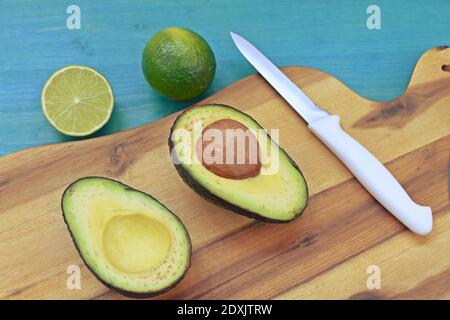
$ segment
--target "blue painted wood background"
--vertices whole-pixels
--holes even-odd
[[[57,69],[68,64],[85,64],[98,69],[110,80],[116,97],[116,107],[111,120],[97,135],[102,135],[138,126],[170,114],[193,102],[175,103],[161,97],[148,86],[141,73],[141,55],[146,42],[156,31],[169,26],[181,26],[190,28],[201,34],[210,44],[215,53],[218,67],[215,79],[206,96],[254,71],[240,55],[229,38],[230,29],[240,33],[252,41],[279,65],[301,65],[314,67],[334,75],[365,97],[378,100],[388,100],[400,95],[406,86],[413,67],[420,55],[429,48],[438,45],[450,45],[450,2],[446,0],[408,1],[278,1],[268,0],[250,1],[234,0],[214,1],[208,0],[98,1],[4,1],[0,0],[0,156],[30,146],[70,140],[57,132],[48,124],[41,112],[39,97],[44,82]],[[81,30],[66,30],[66,9],[71,3],[81,7]],[[382,30],[368,30],[366,26],[367,8],[372,3],[381,7]]]

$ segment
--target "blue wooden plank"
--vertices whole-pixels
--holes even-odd
[[[232,30],[244,35],[257,45],[280,65],[304,65],[320,69],[334,75],[365,97],[377,100],[389,100],[401,94],[407,83],[413,67],[419,56],[430,47],[450,44],[450,2],[445,0],[413,1],[274,1],[270,0],[248,1],[165,0],[157,1],[77,1],[82,13],[82,30],[67,30],[65,26],[67,16],[66,7],[72,2],[47,0],[31,1],[0,1],[0,156],[30,146],[72,140],[56,132],[47,122],[41,113],[39,98],[41,89],[46,79],[57,69],[69,63],[85,64],[93,67],[105,74],[112,84],[116,97],[116,108],[110,123],[96,135],[102,135],[138,126],[177,111],[191,103],[171,102],[151,90],[142,76],[140,63],[142,50],[148,38],[156,31],[172,25],[188,27],[200,33],[210,44],[215,52],[218,64],[216,77],[207,95],[215,92],[246,75],[254,72],[237,51],[230,40],[228,32]],[[371,4],[380,5],[382,15],[382,30],[368,30],[366,26],[366,7]]]

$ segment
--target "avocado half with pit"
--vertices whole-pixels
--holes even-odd
[[[187,109],[177,117],[172,127],[169,145],[172,159],[178,172],[184,181],[194,190],[209,201],[246,216],[263,221],[281,223],[291,221],[300,216],[306,206],[308,198],[308,190],[306,182],[299,168],[289,156],[252,117],[236,109],[225,105],[214,104],[195,106]]]
[[[191,244],[186,228],[177,216],[151,196],[114,180],[98,177],[87,177],[74,182],[65,190],[62,200],[62,207],[64,218],[76,247],[85,263],[98,279],[107,286],[118,291],[123,294],[134,297],[147,297],[163,293],[173,287],[182,279],[190,264]]]

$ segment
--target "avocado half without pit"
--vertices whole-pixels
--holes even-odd
[[[182,279],[190,264],[191,244],[186,228],[177,216],[151,196],[114,180],[98,177],[87,177],[74,182],[65,190],[62,200],[62,206],[64,218],[76,247],[87,266],[101,282],[123,294],[134,297],[147,297],[163,293],[173,287]]]
[[[291,221],[301,215],[307,203],[308,191],[306,182],[299,168],[289,156],[252,117],[230,106],[214,104],[196,106],[189,108],[178,116],[172,127],[169,145],[172,159],[178,172],[184,181],[194,190],[209,201],[240,214],[263,221],[280,223]]]

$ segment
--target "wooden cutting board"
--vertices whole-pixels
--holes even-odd
[[[427,51],[418,62],[407,90],[401,97],[389,102],[373,102],[360,97],[336,79],[320,71],[302,67],[288,67],[283,70],[321,107],[341,116],[343,128],[375,154],[393,173],[415,201],[433,207],[434,229],[427,237],[416,236],[395,219],[368,194],[341,163],[309,132],[306,125],[273,89],[258,75],[249,76],[206,99],[201,103],[225,103],[248,113],[268,129],[280,128],[280,143],[302,169],[310,188],[310,201],[303,215],[294,222],[285,225],[261,223],[235,214],[205,201],[184,184],[171,163],[167,143],[169,131],[176,114],[141,127],[101,138],[33,148],[0,158],[0,299],[55,298],[123,298],[99,283],[83,264],[73,244],[62,218],[60,204],[62,192],[69,183],[81,177],[93,175],[111,177],[155,196],[182,219],[190,233],[193,244],[192,265],[185,278],[177,287],[159,298],[278,298],[450,298],[450,210],[447,177],[450,145],[450,48],[438,47]],[[81,267],[81,290],[70,290],[66,288],[67,269],[71,264]],[[367,289],[368,269],[371,265],[379,266],[381,273],[381,289]]]

